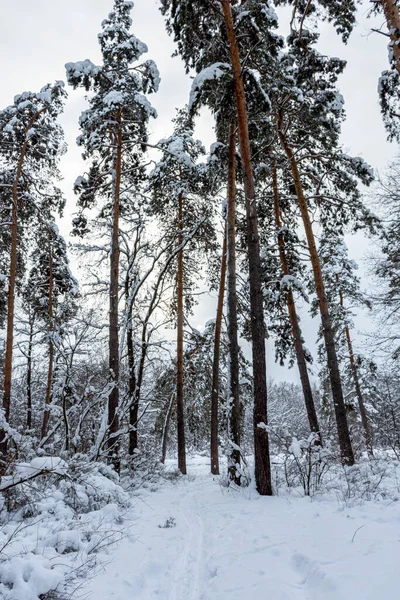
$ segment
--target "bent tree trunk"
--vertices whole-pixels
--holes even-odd
[[[282,130],[282,117],[278,115],[278,134],[281,145],[288,159],[291,171],[309,249],[320,312],[327,359],[328,368],[335,413],[341,457],[343,464],[354,465],[354,456],[351,443],[347,420],[336,350],[328,302],[325,291],[320,263],[307,204],[304,194],[299,171],[295,157]]]
[[[286,294],[286,298],[293,339],[297,362],[307,414],[311,431],[318,434],[321,442],[321,435],[307,367],[307,363],[305,357],[305,350],[303,344],[303,338],[296,310],[293,292],[290,288]],[[282,225],[281,220],[281,214],[276,166],[274,160],[272,163],[273,187],[275,222],[276,226],[279,252],[282,272],[286,276],[290,275],[286,253],[284,236],[281,230]]]
[[[222,255],[220,280],[214,338],[214,347],[212,377],[211,404],[211,421],[210,425],[211,435],[210,453],[211,463],[211,474],[219,475],[219,462],[218,433],[219,417],[218,413],[219,405],[219,375],[220,355],[221,335],[224,297],[225,291],[226,267],[226,253],[227,249],[226,234],[226,227],[225,225]]]
[[[48,310],[49,324],[49,355],[48,372],[45,401],[45,405],[42,424],[41,435],[42,440],[46,437],[50,415],[50,407],[52,392],[53,366],[54,360],[54,356],[53,333],[54,329],[53,316],[53,261],[52,248],[50,243],[49,258],[49,306]]]
[[[178,460],[178,468],[182,474],[186,474],[186,459],[185,436],[184,411],[183,384],[183,328],[184,324],[183,307],[183,248],[178,252],[177,279],[177,370],[176,391],[177,413]],[[182,246],[183,242],[183,196],[179,193],[178,220],[178,227],[179,231],[178,242],[178,246]]]
[[[117,109],[116,114],[117,131],[115,137],[115,176],[113,206],[113,217],[110,262],[110,280],[109,303],[110,308],[109,319],[109,367],[112,386],[108,401],[108,453],[116,471],[119,472],[119,447],[118,438],[119,420],[118,416],[119,396],[119,355],[118,312],[119,278],[119,229],[120,197],[122,158],[122,120],[121,109]]]
[[[236,126],[234,122],[231,127],[229,145],[228,182],[227,239],[227,259],[228,267],[227,290],[228,326],[229,376],[228,386],[229,398],[229,438],[232,448],[228,466],[228,475],[238,485],[241,484],[239,469],[241,460],[240,446],[241,440],[241,413],[239,387],[239,357],[236,280]]]
[[[254,448],[255,476],[257,491],[262,495],[272,495],[271,470],[270,466],[269,443],[267,428],[267,393],[266,370],[265,329],[261,280],[260,248],[259,241],[254,179],[251,157],[246,100],[242,75],[242,68],[233,21],[230,0],[220,0],[224,15],[230,53],[230,57],[234,80],[240,148],[243,170],[246,208],[250,295],[253,371],[254,391]]]

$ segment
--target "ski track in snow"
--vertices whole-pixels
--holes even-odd
[[[297,600],[375,600],[379,597],[397,600],[400,580],[400,513],[397,503],[383,507],[378,503],[369,503],[353,508],[342,508],[334,501],[289,497],[260,498],[252,487],[241,491],[228,491],[220,487],[217,480],[208,474],[208,464],[206,458],[196,457],[188,461],[188,473],[195,475],[174,483],[164,482],[153,493],[148,489],[141,491],[133,509],[133,539],[127,539],[109,553],[104,570],[87,584],[83,591],[94,600]],[[164,528],[165,521],[172,517],[177,526]],[[356,537],[352,540],[355,531],[362,526]]]

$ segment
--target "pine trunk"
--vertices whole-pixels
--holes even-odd
[[[220,355],[221,335],[225,289],[226,271],[226,253],[227,249],[226,232],[226,227],[225,225],[221,265],[221,270],[216,319],[215,328],[212,379],[211,402],[211,425],[210,423],[211,437],[210,455],[211,461],[211,473],[215,475],[219,475],[219,459],[218,436],[219,417],[218,413],[219,405],[219,377]]]
[[[177,277],[177,368],[176,391],[177,413],[178,458],[178,467],[182,474],[186,474],[186,458],[185,435],[184,412],[183,383],[183,331],[184,325],[183,302],[183,248],[178,252]],[[179,231],[178,242],[179,247],[183,244],[183,197],[181,193],[179,196],[178,219],[178,227]]]
[[[253,372],[254,394],[254,448],[255,476],[257,491],[262,495],[272,495],[271,470],[270,466],[269,443],[267,428],[267,391],[266,368],[265,330],[262,288],[261,281],[260,247],[259,240],[255,191],[248,126],[247,109],[240,58],[232,16],[231,7],[229,0],[220,0],[223,10],[230,52],[230,56],[234,79],[240,148],[243,169],[246,210],[250,292]]]
[[[122,161],[122,118],[121,111],[119,108],[116,112],[116,121],[118,129],[116,133],[115,147],[115,176],[113,206],[113,217],[110,262],[110,284],[109,301],[110,305],[109,322],[109,367],[112,386],[108,401],[108,453],[116,471],[119,472],[119,444],[118,440],[119,420],[118,416],[119,396],[119,343],[118,320],[119,276],[119,230],[120,196]]]
[[[293,292],[290,288],[286,294],[287,304],[297,362],[307,414],[311,431],[318,434],[320,442],[321,440],[321,435],[307,367],[307,363],[305,357],[305,350],[303,344],[303,339],[295,304]],[[274,201],[275,223],[276,223],[279,252],[282,272],[286,276],[290,275],[285,248],[284,236],[280,231],[282,226],[276,166],[273,162],[272,166],[273,172],[273,189]]]
[[[392,43],[392,47],[395,65],[398,72],[400,73],[400,14],[397,0],[380,0],[386,21],[389,34]]]
[[[41,432],[41,441],[45,438],[47,434],[50,414],[50,406],[52,394],[52,385],[53,373],[54,355],[53,334],[54,330],[53,315],[53,257],[51,245],[50,244],[49,257],[49,306],[48,310],[49,324],[49,354],[48,371],[44,411]]]
[[[236,125],[234,122],[231,127],[229,146],[228,181],[227,231],[227,260],[228,266],[227,289],[228,336],[229,370],[228,390],[229,396],[229,437],[232,447],[228,468],[229,477],[239,486],[241,482],[237,470],[241,461],[240,447],[241,439],[241,414],[239,384],[239,357],[236,280]]]
[[[12,368],[14,329],[15,295],[17,268],[17,250],[18,228],[18,187],[22,172],[22,168],[28,145],[27,139],[23,145],[17,166],[15,179],[13,183],[12,192],[12,213],[10,263],[10,271],[7,302],[7,323],[6,346],[4,372],[4,383],[3,404],[4,416],[6,423],[9,423],[10,413],[12,374]],[[6,432],[0,429],[0,451],[4,457],[7,453],[7,447]]]
[[[328,368],[335,413],[341,457],[343,464],[354,465],[354,458],[348,426],[335,344],[328,302],[325,291],[320,263],[309,213],[307,203],[304,194],[299,171],[295,157],[282,130],[282,123],[279,118],[278,125],[278,134],[282,147],[286,154],[291,170],[299,206],[305,230],[311,260],[319,306],[327,358]]]

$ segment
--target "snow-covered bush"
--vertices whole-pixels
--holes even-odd
[[[268,427],[275,449],[275,454],[272,461],[275,471],[275,487],[277,492],[282,485],[288,488],[298,490],[306,496],[314,496],[323,486],[324,479],[335,459],[329,448],[320,446],[318,434],[310,433],[307,437],[296,437],[287,430],[281,430]]]
[[[296,487],[301,486],[306,496],[312,496],[321,489],[323,479],[329,468],[331,459],[331,455],[327,450],[316,443],[319,439],[317,435],[312,433],[308,437],[298,440],[294,436],[284,456],[283,464],[286,482],[289,487]]]
[[[384,457],[380,457],[367,460],[366,459],[351,467],[346,466],[336,467],[335,474],[326,486],[326,490],[335,494],[340,505],[348,507],[361,504],[367,501],[383,501],[387,500],[391,502],[400,500],[400,463],[396,460],[392,460],[388,454]]]
[[[59,597],[67,598],[76,581],[93,573],[102,563],[101,553],[109,546],[114,544],[129,533],[129,523],[126,516],[129,503],[129,496],[118,483],[115,474],[107,465],[88,463],[81,457],[75,457],[69,465],[58,457],[37,457],[29,463],[16,465],[13,473],[3,478],[0,486],[4,489],[0,511],[0,597],[9,600],[40,600],[50,598],[49,594],[57,590]]]

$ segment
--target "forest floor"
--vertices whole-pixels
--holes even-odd
[[[131,535],[109,552],[103,569],[84,586],[81,592],[96,600],[311,600],[395,600],[399,599],[400,571],[400,502],[393,500],[346,502],[340,497],[321,495],[313,499],[285,493],[272,497],[260,497],[253,487],[240,490],[223,487],[209,473],[209,463],[204,457],[194,457],[188,461],[188,476],[141,489],[134,502]]]

